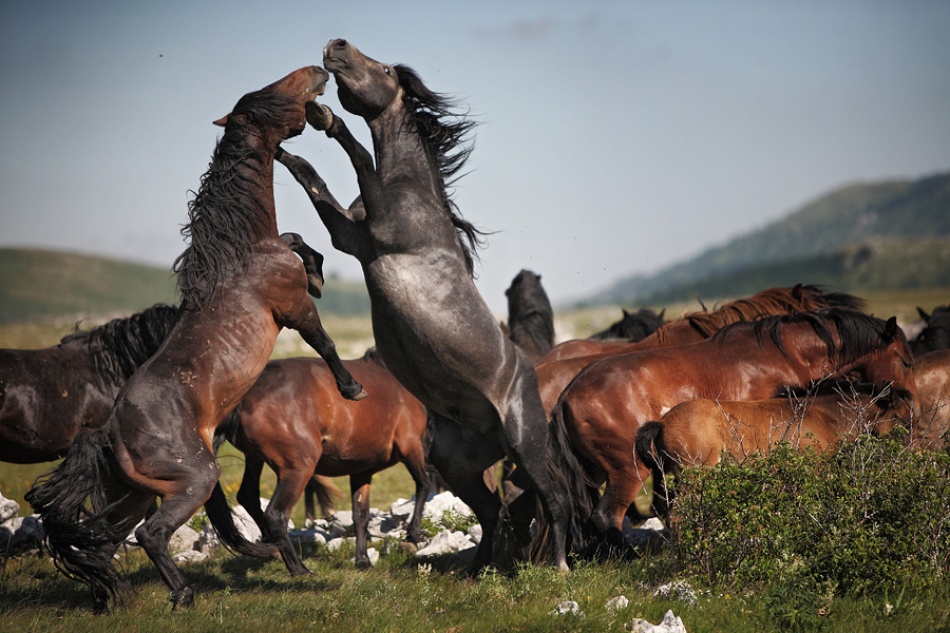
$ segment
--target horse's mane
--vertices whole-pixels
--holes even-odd
[[[509,338],[518,345],[526,343],[525,338],[530,340],[541,354],[545,353],[553,347],[555,337],[553,308],[547,295],[540,283],[540,276],[528,270],[521,270],[505,293],[508,300],[508,326],[510,333]]]
[[[886,334],[886,322],[880,319],[862,312],[846,308],[833,307],[813,311],[763,317],[751,322],[739,322],[726,326],[713,335],[712,339],[722,345],[726,345],[736,332],[751,330],[758,341],[770,340],[783,354],[787,354],[782,337],[782,330],[789,325],[808,324],[828,349],[830,357],[843,364],[865,355],[879,348]]]
[[[63,337],[59,344],[78,343],[86,347],[96,372],[100,379],[116,384],[122,384],[132,376],[138,368],[156,352],[178,320],[179,308],[162,304],[157,304],[145,310],[127,317],[114,319],[105,324],[88,331],[77,331]]]
[[[210,300],[223,273],[246,268],[253,243],[270,229],[272,220],[260,192],[261,179],[255,178],[264,168],[259,151],[248,142],[249,137],[261,137],[269,121],[285,114],[296,105],[294,99],[270,92],[254,92],[242,97],[229,116],[225,132],[215,148],[208,170],[201,178],[199,190],[188,203],[189,223],[180,230],[190,244],[174,262],[173,271],[177,273],[178,289],[183,308],[200,309]]]
[[[847,293],[825,292],[821,286],[799,284],[791,288],[772,288],[764,290],[751,296],[730,302],[711,312],[701,311],[686,314],[680,317],[707,338],[726,325],[741,321],[750,321],[764,316],[808,311],[831,307],[860,310],[866,306],[863,300]]]
[[[449,190],[459,177],[459,173],[469,157],[473,148],[471,144],[467,144],[467,136],[477,123],[454,111],[457,102],[442,94],[433,92],[425,86],[420,77],[413,69],[398,63],[395,67],[400,86],[403,90],[403,102],[427,150],[437,165],[437,173],[442,187],[444,207],[458,234],[469,272],[473,274],[477,249],[483,245],[483,232],[461,216]]]

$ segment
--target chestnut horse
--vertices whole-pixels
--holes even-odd
[[[790,288],[769,288],[751,296],[727,303],[715,310],[689,313],[658,328],[655,333],[637,342],[609,340],[597,341],[568,341],[557,346],[536,365],[540,390],[545,411],[549,414],[562,391],[579,371],[595,360],[613,355],[660,347],[674,346],[701,341],[711,336],[724,326],[765,316],[788,314],[831,307],[859,309],[865,304],[861,299],[845,293],[829,293],[816,286],[799,284]]]
[[[793,396],[749,401],[690,400],[676,405],[657,422],[647,422],[638,431],[635,444],[637,457],[651,472],[653,485],[653,509],[665,522],[671,500],[666,483],[666,474],[676,474],[685,466],[714,466],[726,454],[739,461],[754,453],[768,455],[779,442],[787,444],[796,450],[814,449],[827,452],[863,433],[886,434],[897,424],[908,428],[911,421],[888,389],[876,395],[843,388],[840,393],[800,397]]]
[[[840,307],[852,309],[864,309],[864,301],[847,293],[827,292],[819,286],[798,284],[790,288],[768,288],[751,296],[729,302],[710,312],[705,309],[689,313],[658,327],[649,335],[638,341],[620,341],[613,339],[575,339],[558,344],[536,364],[540,364],[584,356],[596,356],[630,352],[638,350],[697,342],[709,337],[725,325],[769,315],[785,314],[829,307]]]
[[[311,164],[286,152],[278,157],[305,189],[337,248],[356,257],[361,264],[371,302],[372,319],[378,351],[396,378],[425,405],[435,418],[430,460],[456,495],[472,508],[484,531],[471,567],[472,574],[492,562],[502,502],[483,480],[483,471],[506,455],[529,474],[554,530],[553,560],[559,569],[568,569],[565,547],[567,531],[578,528],[570,505],[587,503],[586,490],[569,488],[563,465],[572,458],[559,439],[550,435],[531,361],[506,337],[472,280],[474,253],[481,234],[457,213],[446,184],[459,173],[471,149],[463,144],[473,124],[453,112],[452,102],[429,89],[409,66],[383,64],[364,55],[344,39],[334,39],[324,48],[324,64],[336,78],[340,102],[346,110],[363,118],[370,129],[375,154],[370,154],[327,107],[310,106],[307,120],[342,145],[355,169],[362,198],[350,209],[341,208]]]
[[[941,450],[946,446],[948,430],[950,432],[950,349],[940,349],[919,355],[914,360],[914,375],[920,398],[921,417],[913,428],[911,437],[914,444],[922,448],[932,450]]]
[[[342,398],[333,384],[333,376],[325,362],[314,358],[298,358],[269,361],[259,379],[216,432],[245,454],[245,472],[236,498],[261,528],[264,543],[276,544],[270,555],[280,555],[291,574],[308,573],[286,533],[290,514],[313,475],[334,477],[349,475],[356,537],[356,566],[370,567],[367,546],[370,483],[374,474],[398,463],[404,463],[417,487],[414,513],[407,530],[409,541],[418,543],[426,539],[419,527],[430,484],[425,460],[427,413],[421,403],[399,384],[371,349],[362,359],[343,361],[349,371],[373,396],[358,403]],[[238,551],[259,555],[236,530],[224,494],[219,483],[206,506],[208,517],[224,541]],[[277,475],[277,485],[265,511],[261,511],[260,478],[265,462]]]
[[[157,304],[128,317],[119,318],[90,330],[66,335],[57,346],[37,350],[0,349],[0,461],[22,464],[51,461],[64,456],[81,429],[101,427],[108,418],[119,390],[138,368],[155,353],[177,321],[179,308]]]
[[[181,230],[191,243],[175,262],[181,310],[178,321],[158,351],[129,380],[118,395],[109,421],[98,431],[81,433],[58,469],[36,483],[26,497],[42,517],[50,548],[58,566],[68,575],[89,584],[97,611],[111,607],[117,595],[119,578],[113,567],[113,554],[159,496],[163,503],[134,533],[170,590],[173,607],[192,605],[194,591],[169,555],[169,538],[209,497],[220,473],[211,445],[216,427],[238,403],[263,370],[281,327],[292,327],[329,362],[341,393],[355,399],[366,394],[344,367],[309,295],[307,271],[277,232],[272,183],[274,155],[281,141],[300,133],[305,125],[305,104],[323,92],[328,75],[322,68],[311,66],[300,69],[261,90],[245,95],[228,115],[216,122],[225,128],[197,194],[189,204],[189,223]],[[93,500],[91,512],[84,503],[90,496]]]
[[[641,425],[660,419],[667,410],[684,401],[702,399],[729,400],[750,400],[772,398],[781,389],[805,388],[815,381],[843,376],[853,372],[879,389],[889,386],[917,418],[919,410],[910,349],[894,317],[886,322],[856,311],[831,308],[824,310],[763,318],[754,322],[741,322],[726,327],[710,338],[697,343],[647,350],[599,360],[586,367],[561,395],[552,415],[552,425],[565,427],[575,450],[587,464],[587,473],[595,483],[606,481],[606,488],[592,516],[593,524],[611,547],[625,547],[621,529],[623,519],[650,471],[637,457],[633,445]]]

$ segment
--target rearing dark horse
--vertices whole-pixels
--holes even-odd
[[[157,495],[163,500],[159,508],[134,533],[170,589],[174,606],[190,606],[194,592],[167,552],[171,535],[208,499],[220,473],[211,445],[215,429],[255,382],[267,362],[281,326],[297,329],[329,364],[342,394],[354,400],[366,395],[341,362],[307,292],[308,278],[305,268],[277,232],[272,183],[274,155],[281,141],[300,133],[305,125],[305,104],[323,92],[328,75],[322,68],[310,65],[261,90],[245,95],[230,114],[216,122],[226,128],[189,209],[190,223],[182,230],[191,243],[175,263],[182,302],[179,320],[160,348],[132,377],[118,395],[111,418],[101,430],[80,435],[59,469],[34,486],[27,498],[43,519],[51,550],[60,570],[90,585],[97,609],[108,608],[117,594],[118,578],[111,562],[118,545],[144,516]],[[92,496],[91,511],[84,504]]]
[[[527,472],[541,493],[541,500],[553,528],[555,564],[567,570],[565,540],[569,522],[569,487],[554,460],[565,459],[562,449],[549,435],[531,362],[507,339],[471,279],[478,230],[458,215],[446,191],[446,181],[458,173],[469,153],[461,144],[473,125],[451,113],[452,103],[429,90],[411,68],[384,64],[367,57],[343,39],[331,40],[324,51],[324,64],[337,80],[339,98],[345,109],[365,119],[371,131],[376,160],[356,141],[341,120],[320,105],[308,108],[308,122],[340,142],[356,169],[362,200],[347,211],[327,191],[323,181],[306,161],[286,153],[277,155],[308,193],[336,247],[360,260],[371,300],[373,325],[378,351],[395,377],[437,416],[430,459],[453,490],[473,509],[485,532],[473,561],[473,572],[491,562],[501,506],[499,498],[486,487],[481,474],[487,467],[506,455]]]

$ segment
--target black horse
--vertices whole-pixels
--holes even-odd
[[[161,303],[130,316],[116,319],[88,331],[78,331],[63,337],[58,345],[42,349],[0,349],[0,461],[23,464],[51,461],[64,456],[81,429],[101,427],[109,417],[118,392],[135,371],[156,352],[177,321],[179,309]]]
[[[622,318],[604,330],[591,335],[587,339],[594,340],[623,339],[635,342],[643,340],[665,324],[665,309],[658,314],[649,308],[642,308],[636,312],[630,312],[625,309],[622,310]]]
[[[330,40],[324,51],[324,64],[337,79],[339,99],[346,110],[363,118],[370,127],[376,159],[360,145],[339,118],[322,106],[309,106],[308,121],[341,144],[355,168],[362,198],[347,211],[328,193],[324,182],[306,161],[286,153],[278,156],[304,188],[328,230],[335,247],[356,257],[361,263],[371,300],[374,331],[379,353],[396,378],[434,413],[435,429],[430,459],[453,491],[473,509],[485,533],[474,555],[473,573],[492,562],[501,508],[500,498],[482,481],[485,469],[506,455],[525,471],[536,486],[547,518],[552,525],[555,565],[567,570],[566,538],[573,517],[583,514],[569,511],[573,501],[587,502],[579,486],[570,486],[565,473],[572,473],[566,439],[550,435],[540,399],[532,362],[505,335],[472,281],[474,253],[482,234],[459,215],[446,186],[458,174],[471,149],[463,144],[473,122],[455,115],[452,101],[429,90],[411,68],[380,63],[365,56],[343,39]]]
[[[950,348],[950,305],[947,306],[938,306],[929,314],[921,308],[917,308],[919,314],[926,324],[924,328],[910,343],[914,355],[921,355],[931,351]]]
[[[263,370],[281,327],[293,327],[327,361],[342,395],[355,400],[366,395],[342,364],[307,291],[314,281],[277,231],[273,194],[273,158],[281,141],[300,133],[305,126],[305,105],[323,91],[328,75],[321,67],[304,67],[259,91],[245,95],[230,114],[217,121],[225,130],[189,209],[189,223],[182,232],[191,242],[175,264],[182,309],[178,321],[156,354],[137,371],[119,393],[109,421],[99,430],[80,434],[59,468],[33,486],[26,498],[42,517],[53,558],[66,574],[90,584],[96,609],[109,608],[118,593],[118,578],[111,561],[118,546],[160,496],[162,504],[134,533],[169,588],[173,606],[191,606],[194,592],[167,552],[170,536],[208,499],[220,473],[212,448],[212,437],[221,420],[235,407]],[[92,496],[91,510],[85,503]]]
[[[508,323],[509,337],[528,357],[533,363],[549,351],[554,345],[555,335],[553,307],[541,283],[541,275],[525,269],[518,273],[505,293],[508,305]]]

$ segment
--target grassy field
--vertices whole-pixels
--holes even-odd
[[[789,622],[776,618],[765,600],[755,592],[696,585],[696,604],[653,596],[657,586],[678,579],[676,559],[667,551],[634,561],[578,564],[572,574],[560,575],[545,567],[526,567],[512,577],[489,572],[476,583],[464,578],[465,559],[441,559],[424,566],[401,548],[386,546],[379,566],[367,572],[356,572],[351,563],[352,550],[331,553],[321,549],[304,560],[314,573],[304,578],[290,578],[280,562],[235,558],[223,551],[207,561],[182,566],[199,593],[193,610],[171,613],[165,586],[141,551],[121,556],[117,567],[131,580],[135,593],[113,615],[95,616],[89,612],[86,588],[61,576],[46,557],[35,555],[0,559],[0,631],[59,631],[72,633],[123,630],[173,632],[321,630],[332,631],[622,631],[634,617],[657,623],[669,608],[682,618],[689,633],[754,629],[758,631],[796,630]],[[837,598],[816,628],[799,630],[856,631],[950,631],[950,587],[945,584],[923,594]],[[897,315],[905,325],[916,320],[916,305],[929,310],[950,300],[948,288],[925,292],[868,294],[869,310],[880,316]],[[372,342],[368,318],[327,318],[325,323],[344,357],[358,357]],[[620,318],[619,308],[601,308],[558,314],[558,339],[586,336]],[[72,328],[70,324],[51,326],[0,326],[0,347],[43,347],[54,343]],[[374,477],[371,504],[386,510],[394,500],[411,496],[414,485],[401,465]],[[19,502],[35,478],[54,464],[19,466],[0,463],[0,493]],[[243,456],[228,445],[221,453],[222,481],[232,500],[243,470]],[[274,356],[308,354],[293,335],[282,336]],[[564,600],[577,601],[584,615],[555,616],[551,611]],[[699,303],[667,306],[667,319],[700,308]],[[606,609],[608,599],[624,595],[630,604],[617,612]],[[266,497],[273,488],[274,475],[267,470],[262,490]],[[302,502],[291,517],[299,526],[303,522]],[[348,496],[348,481],[341,477],[336,483]],[[346,495],[337,507],[349,509]]]

